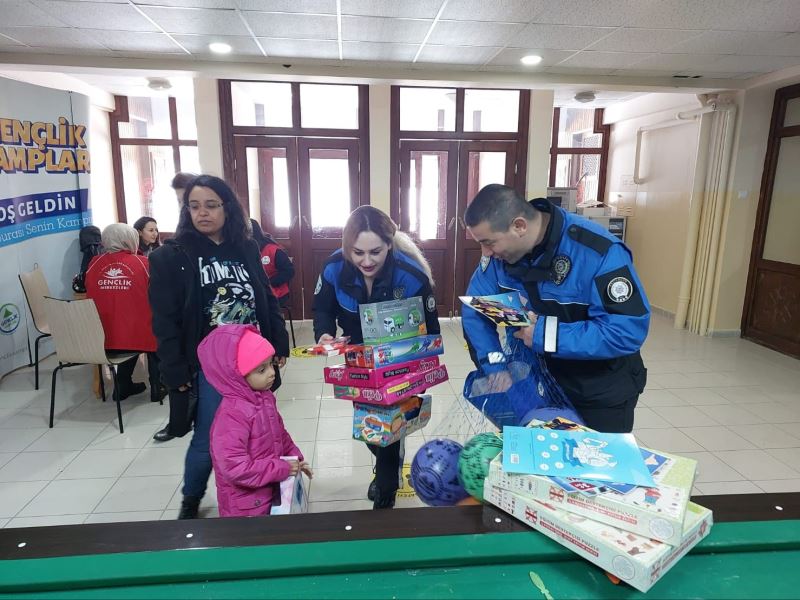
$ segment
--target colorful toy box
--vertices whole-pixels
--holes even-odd
[[[421,297],[412,297],[412,298],[359,305],[359,311],[364,342],[368,344],[378,344],[427,334],[424,306]]]
[[[308,499],[307,484],[304,475],[298,472],[298,474],[290,477],[280,483],[280,498],[273,498],[273,503],[270,511],[270,515],[280,515],[304,513],[308,511]],[[282,457],[280,458],[296,460],[298,457]]]
[[[350,345],[345,350],[345,361],[348,366],[369,369],[375,369],[406,362],[439,355],[444,352],[442,337],[438,335],[426,335],[378,345]]]
[[[624,581],[639,591],[646,592],[685,554],[709,533],[713,522],[711,511],[694,503],[688,503],[685,519],[678,544],[673,546],[631,533],[560,509],[549,503],[539,502],[492,485],[487,478],[484,488],[484,494],[487,501],[584,558]]]
[[[439,358],[435,357],[420,359],[376,369],[371,369],[356,367],[350,367],[344,364],[324,368],[324,379],[326,383],[368,388],[379,388],[385,384],[410,373],[432,369],[439,365]]]
[[[387,446],[399,440],[405,435],[412,433],[423,428],[430,421],[432,400],[431,395],[414,395],[392,406],[378,406],[369,404],[354,402],[353,438],[371,444],[379,446]]]
[[[493,485],[530,499],[549,503],[560,509],[614,526],[627,531],[673,545],[679,545],[683,538],[683,527],[686,511],[695,477],[697,464],[695,460],[658,452],[668,460],[652,475],[658,487],[654,488],[637,487],[625,494],[602,487],[602,483],[588,487],[586,492],[567,492],[549,477],[538,475],[512,474],[504,472],[502,465],[502,453],[490,463],[487,481]]]
[[[351,386],[344,386],[334,385],[334,398],[354,401],[362,403],[386,405],[392,405],[406,398],[424,391],[433,386],[448,380],[447,368],[443,365],[439,365],[432,369],[410,373],[390,382],[379,388],[363,388]]]

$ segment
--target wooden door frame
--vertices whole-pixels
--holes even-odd
[[[800,125],[783,126],[788,101],[800,97],[800,83],[776,90],[774,100],[764,165],[750,257],[747,282],[741,324],[741,336],[776,350],[800,358],[800,344],[755,329],[752,324],[757,279],[759,271],[768,271],[784,273],[800,278],[800,265],[796,265],[763,259],[763,255],[766,239],[771,203],[782,138],[800,136]]]

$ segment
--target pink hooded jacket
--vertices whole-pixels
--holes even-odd
[[[277,408],[274,394],[270,391],[257,391],[250,388],[244,377],[237,372],[236,365],[238,342],[247,329],[258,332],[252,325],[223,325],[212,331],[198,346],[198,355],[204,374],[210,383],[223,397],[210,430],[210,449],[216,480],[220,517],[268,515],[272,506],[273,491],[278,492],[278,483],[289,477],[290,465],[279,456],[297,456],[302,462],[303,456],[287,431]]]

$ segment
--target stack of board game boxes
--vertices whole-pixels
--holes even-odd
[[[517,447],[509,448],[509,430],[523,428],[504,428],[504,451],[490,463],[484,489],[486,500],[642,592],[646,592],[682,557],[708,534],[713,523],[711,511],[689,501],[697,465],[694,460],[644,448],[637,448],[651,479],[649,486],[598,480],[603,462],[619,467],[620,460],[606,452],[605,439],[622,435],[627,443],[636,442],[630,434],[599,434],[561,418],[547,423],[529,424],[531,435],[547,446],[530,445],[531,452],[545,451],[532,456],[540,468],[523,470]],[[594,479],[556,476],[554,472],[571,462],[577,465],[580,461]],[[558,430],[580,432],[584,437],[577,443],[554,435]],[[547,462],[540,457],[547,453]]]
[[[431,396],[423,393],[431,387],[448,380],[447,368],[438,361],[444,350],[441,336],[427,334],[424,309],[421,297],[359,305],[364,344],[344,347],[345,363],[324,368],[324,380],[334,386],[334,398],[352,401],[354,408],[353,438],[384,447],[397,441],[402,437],[424,427],[431,418]]]

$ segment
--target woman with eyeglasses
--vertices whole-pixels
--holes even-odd
[[[170,420],[168,426],[153,437],[159,442],[187,434],[194,420],[194,433],[186,455],[182,504],[178,519],[196,518],[212,467],[209,451],[209,430],[222,397],[206,380],[197,357],[197,346],[213,329],[222,324],[253,324],[276,350],[277,363],[282,367],[289,352],[289,342],[278,304],[261,265],[259,248],[253,239],[242,207],[231,188],[221,179],[208,175],[199,175],[186,186],[175,237],[167,241],[150,255],[151,277],[149,296],[153,312],[153,330],[157,339],[162,376],[170,391]],[[280,384],[280,374],[277,369],[273,392]]]

